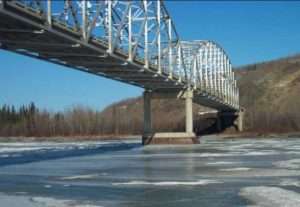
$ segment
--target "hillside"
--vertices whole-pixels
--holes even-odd
[[[238,84],[240,89],[241,99],[240,97],[241,105],[245,107],[247,111],[246,116],[246,125],[248,130],[280,132],[300,131],[300,55],[294,56],[268,62],[246,66],[238,69],[237,72]]]
[[[238,81],[238,85],[240,89],[240,101],[242,106],[246,109],[245,122],[246,131],[265,132],[289,132],[300,131],[300,55],[297,55],[280,59],[246,66],[235,69]],[[131,131],[137,133],[142,129],[142,113],[143,102],[141,97],[122,101],[106,108],[101,114],[109,119],[106,120],[114,120],[112,116],[118,117],[115,128],[119,133]],[[152,106],[154,129],[162,131],[166,130],[173,131],[179,131],[184,129],[184,102],[179,100],[155,100]],[[198,131],[203,132],[212,130],[215,124],[213,119],[203,118],[197,116],[197,111],[204,111],[204,107],[194,105],[195,123]],[[224,132],[234,132],[228,129]],[[108,121],[107,124],[114,125]]]

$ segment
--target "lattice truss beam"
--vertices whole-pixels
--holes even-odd
[[[171,77],[175,75],[184,77],[185,72],[181,66],[174,63],[181,62],[177,59],[182,58],[180,51],[180,43],[177,33],[170,17],[165,7],[161,1],[150,1],[146,0],[132,1],[117,0],[119,1],[105,0],[77,1],[65,0],[63,5],[61,2],[54,1],[47,7],[51,6],[51,16],[48,17],[49,23],[56,21],[62,22],[76,30],[81,32],[83,37],[87,41],[93,39],[101,41],[107,44],[109,53],[119,52],[127,56],[129,61],[136,60],[142,62],[146,67],[152,67],[157,69],[159,73],[168,73]],[[42,1],[35,0],[36,5],[41,5]]]
[[[188,83],[196,90],[198,90],[205,95],[208,95],[216,97],[225,102],[237,107],[239,106],[239,92],[234,74],[232,70],[232,65],[230,60],[228,56],[221,46],[216,43],[212,41],[208,41],[200,40],[201,41],[181,42],[183,53],[183,57],[187,70],[187,75]]]
[[[128,62],[140,63],[144,68],[155,70],[158,75],[165,75],[168,79],[177,81],[184,84],[188,87],[192,88],[201,95],[205,95],[238,109],[239,105],[239,94],[231,63],[229,58],[221,47],[212,41],[199,41],[185,42],[180,40],[172,20],[164,4],[161,0],[134,0],[130,1],[120,0],[66,0],[62,1],[48,0],[15,0],[14,2],[21,3],[32,10],[38,11],[42,15],[49,26],[56,23],[66,26],[71,30],[81,34],[82,40],[88,43],[90,40],[102,42],[107,48],[107,52],[111,54],[118,54],[127,58]]]

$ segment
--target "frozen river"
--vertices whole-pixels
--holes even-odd
[[[177,207],[184,207],[193,206],[197,207],[234,206],[300,206],[300,138],[286,139],[238,139],[230,140],[212,139],[205,138],[200,145],[184,146],[153,146],[141,147],[140,141],[114,142],[52,143],[0,143],[0,207],[70,207],[93,207],[97,206],[110,207],[144,207],[148,206]]]

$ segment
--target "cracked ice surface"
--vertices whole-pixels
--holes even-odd
[[[242,196],[254,203],[256,206],[265,207],[299,207],[300,205],[300,194],[295,192],[276,187],[259,186],[257,187],[246,187],[241,189],[240,194]]]

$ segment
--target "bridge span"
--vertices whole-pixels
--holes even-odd
[[[0,0],[0,47],[3,49],[97,75],[102,76],[144,88],[144,130],[143,143],[149,143],[161,139],[168,140],[172,138],[178,140],[192,138],[193,142],[197,142],[193,129],[193,111],[192,102],[213,108],[220,112],[231,113],[236,116],[240,110],[239,101],[239,93],[229,57],[220,45],[212,41],[203,40],[189,41],[181,41],[171,17],[163,1],[159,0],[141,0],[137,1],[111,0],[84,0],[78,1],[66,0],[62,1],[46,0]],[[186,133],[153,133],[151,125],[151,102],[152,98],[181,98],[186,100]]]

